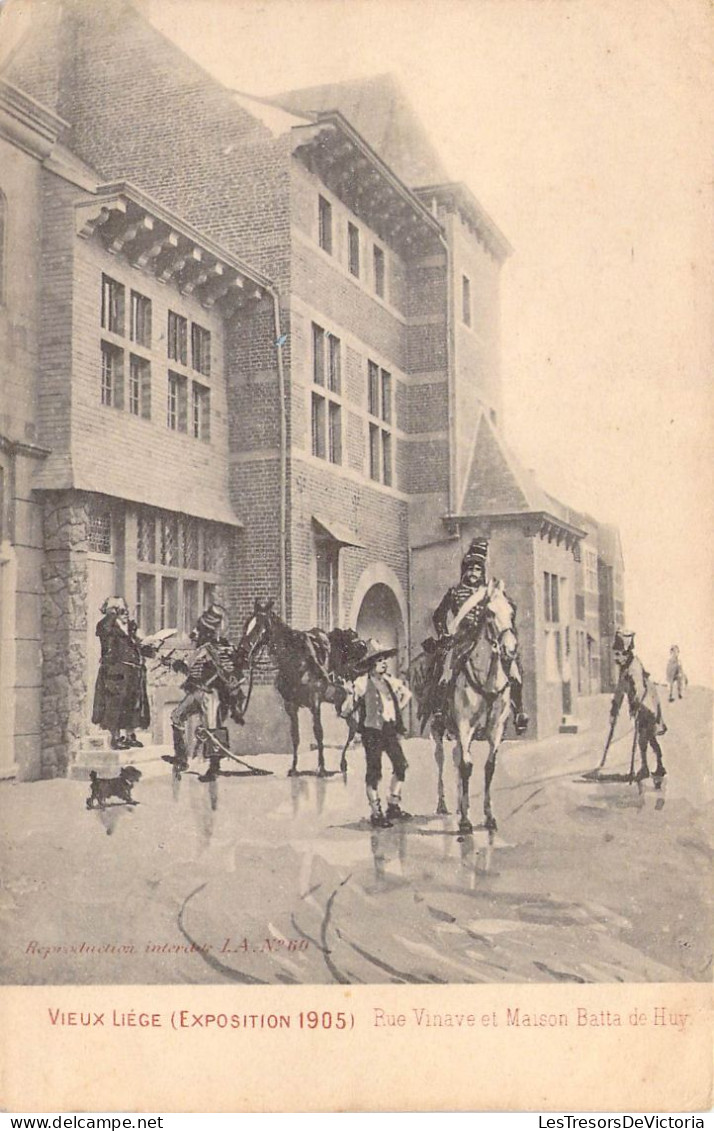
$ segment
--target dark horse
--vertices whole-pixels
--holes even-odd
[[[363,655],[366,645],[352,630],[335,629],[329,634],[316,628],[308,631],[292,629],[275,613],[272,599],[260,601],[255,601],[253,614],[246,622],[239,648],[248,663],[252,664],[261,650],[267,648],[277,668],[275,685],[290,720],[293,759],[289,774],[297,774],[299,738],[298,711],[305,707],[311,712],[318,753],[318,776],[325,776],[324,749],[324,735],[321,718],[321,703],[328,702],[339,708],[345,697],[344,680],[351,678],[352,665]],[[346,749],[352,736],[352,732],[343,752],[343,770]]]

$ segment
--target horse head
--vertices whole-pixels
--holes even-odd
[[[486,637],[494,652],[498,652],[504,661],[511,661],[516,657],[518,646],[518,641],[515,630],[515,607],[505,593],[503,581],[499,580],[490,589],[485,608],[484,629]]]
[[[262,600],[256,597],[253,612],[246,620],[238,649],[244,658],[246,663],[250,663],[264,645],[268,642],[273,622],[275,618],[274,607],[274,600],[270,598]]]

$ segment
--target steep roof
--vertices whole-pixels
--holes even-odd
[[[432,142],[394,77],[388,73],[376,76],[294,90],[271,96],[272,103],[294,113],[308,114],[336,110],[340,112],[406,184],[413,186],[445,182],[450,179]]]
[[[475,429],[471,461],[463,494],[460,511],[464,515],[496,515],[539,512],[553,513],[555,509],[552,502],[539,487],[533,474],[524,469],[514,454],[509,449],[490,421],[486,413],[481,411]]]

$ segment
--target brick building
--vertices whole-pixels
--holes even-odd
[[[539,736],[576,714],[577,678],[570,673],[579,546],[588,532],[538,487],[504,445],[499,360],[499,273],[510,245],[464,184],[450,182],[418,121],[389,77],[257,99],[227,90],[160,34],[128,0],[105,6],[55,0],[19,36],[4,69],[0,144],[11,154],[2,182],[6,289],[1,342],[13,380],[2,405],[2,459],[6,472],[7,553],[2,560],[2,631],[17,659],[0,667],[0,695],[28,703],[4,732],[5,761],[26,777],[66,773],[92,740],[91,694],[97,661],[94,627],[102,599],[113,591],[125,594],[144,631],[177,626],[180,644],[199,610],[214,597],[227,605],[234,634],[258,596],[276,596],[283,616],[296,626],[345,624],[397,646],[401,666],[415,653],[442,590],[457,578],[460,555],[474,532],[492,536],[492,572],[505,577],[517,603],[526,677],[526,704]],[[246,749],[276,748],[287,734],[269,685],[259,689],[241,738]],[[180,693],[175,683],[153,683],[152,744],[167,742],[167,711]]]

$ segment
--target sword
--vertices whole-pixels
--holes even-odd
[[[619,715],[619,706],[618,710],[613,717],[601,760],[598,767],[598,771],[604,767],[607,756],[614,734],[615,729]]]

